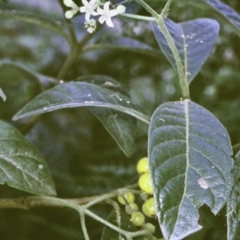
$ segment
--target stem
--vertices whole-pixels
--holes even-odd
[[[155,21],[155,18],[151,17],[149,17],[137,15],[125,13],[119,15],[121,16],[131,18],[140,20],[149,21]]]
[[[90,240],[87,230],[85,220],[85,216],[83,212],[79,212],[80,216],[81,225],[82,227],[83,233],[85,240]]]
[[[147,234],[148,232],[145,230],[138,231],[134,232],[129,232],[122,229],[110,223],[104,219],[100,217],[88,209],[87,210],[87,205],[84,205],[80,206],[68,200],[56,198],[55,197],[37,196],[29,196],[25,198],[24,197],[13,199],[0,199],[0,208],[15,208],[19,209],[28,210],[34,207],[68,207],[73,209],[79,212],[82,227],[84,236],[86,240],[90,239],[87,232],[85,221],[85,214],[100,222],[123,235],[128,239],[131,239],[138,236],[142,236]],[[109,195],[113,195],[113,193],[103,195],[106,200]],[[118,190],[114,194],[118,194]]]
[[[104,219],[95,214],[91,211],[87,209],[84,210],[85,214],[102,223],[112,229],[127,237],[127,239],[130,239],[134,237],[146,235],[147,231],[146,230],[142,230],[135,232],[128,232],[119,228],[116,226],[110,223]]]
[[[147,4],[142,0],[134,0],[137,2],[143,7],[150,13],[154,16],[156,21],[162,32],[172,52],[175,62],[177,68],[177,72],[179,77],[179,81],[182,95],[183,98],[189,98],[189,92],[188,83],[181,60],[178,50],[166,26],[165,27],[164,19],[167,14],[169,8],[171,3],[174,0],[168,0],[168,1],[165,6],[160,15],[156,12]]]
[[[62,79],[65,75],[70,67],[74,62],[77,58],[80,53],[85,45],[94,35],[97,31],[95,33],[91,34],[86,34],[85,36],[80,42],[76,43],[72,46],[71,47],[71,52],[66,59],[64,63],[57,76],[57,79]]]

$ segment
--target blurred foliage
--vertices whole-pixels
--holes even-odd
[[[138,122],[138,133],[134,153],[130,158],[126,158],[117,145],[101,124],[90,112],[83,108],[67,109],[42,115],[32,129],[25,136],[34,143],[46,159],[54,179],[59,197],[68,198],[77,198],[99,194],[136,182],[137,176],[135,168],[137,160],[147,154],[147,125],[142,123]],[[85,52],[74,62],[64,78],[65,82],[86,74],[101,74],[112,77],[125,85],[133,99],[152,113],[158,105],[167,101],[177,100],[181,97],[176,75],[163,55],[156,59],[142,54],[118,50],[105,49]],[[221,31],[218,42],[209,58],[196,78],[191,84],[191,99],[209,110],[223,123],[229,132],[233,145],[240,142],[239,124],[240,88],[240,51],[239,38],[222,19],[217,18],[221,25]],[[52,77],[56,77],[64,62],[70,50],[65,39],[61,36],[43,28],[19,21],[1,17],[0,32],[0,64],[14,63],[27,69]],[[83,238],[80,228],[79,217],[74,211],[67,209],[45,209],[41,208],[28,211],[13,210],[0,210],[0,233],[1,239],[8,240],[17,239],[21,240],[66,239],[73,240]],[[10,70],[0,75],[0,86],[9,98],[6,102],[0,104],[0,118],[12,123],[11,118],[23,104],[42,90],[30,73],[16,73]],[[132,37],[157,49],[158,46],[148,23],[126,19],[116,19],[117,31],[105,28],[100,29],[94,37],[96,42],[106,40],[112,36],[119,36]],[[185,1],[175,1],[171,8],[169,17],[178,22],[203,17],[215,17],[212,11],[193,7]],[[52,0],[54,14],[50,14],[50,9],[38,8],[34,8],[30,1],[1,1],[0,8],[13,9],[20,8],[31,12],[41,14],[60,22],[66,29],[66,23],[59,7],[57,0]],[[212,217],[207,208],[203,211],[208,220],[208,228],[204,233],[200,232],[188,239],[226,240],[221,228],[225,223],[221,215],[216,218]],[[91,239],[100,239],[103,226],[90,219],[87,219]],[[1,197],[16,197],[26,194],[5,186],[0,186]],[[81,15],[73,19],[78,39],[84,38],[84,32]],[[106,219],[112,208],[101,205],[94,210]],[[223,1],[233,7],[236,11],[240,12],[240,2],[236,0]],[[166,1],[157,1],[149,0],[148,3],[160,10]],[[139,14],[148,14],[144,11],[140,10]]]

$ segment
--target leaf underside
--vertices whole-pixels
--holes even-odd
[[[239,215],[240,209],[240,163],[240,152],[236,155],[236,159],[234,162],[234,168],[233,172],[234,178],[234,186],[229,198],[229,200],[227,203],[227,228],[228,226],[227,235],[227,239],[232,240],[238,240],[240,235],[240,219]]]
[[[55,187],[53,182],[47,165],[45,161],[41,155],[35,147],[19,132],[14,128],[10,125],[0,120],[0,184],[6,184],[10,186],[33,194],[40,195],[56,195]]]
[[[201,68],[203,64],[209,55],[217,39],[219,31],[219,25],[217,21],[212,19],[196,19],[196,20],[179,23],[178,24],[166,18],[165,20],[165,24],[168,30],[174,41],[176,46],[181,60],[187,80],[190,83],[197,74]],[[177,70],[175,60],[167,42],[165,38],[157,24],[153,22],[153,30],[156,38],[161,49],[175,70]]]
[[[237,29],[237,33],[240,34],[240,16],[236,11],[226,4],[221,1],[217,0],[201,0],[204,2],[209,5],[216,11],[220,14],[227,20],[231,23],[232,27],[233,25],[236,31]]]
[[[212,114],[202,107],[188,100],[177,102],[169,102],[162,105],[156,110],[152,117],[149,130],[149,149],[150,169],[153,182],[154,194],[157,204],[157,214],[161,229],[163,234],[166,239],[181,239],[202,228],[198,223],[199,216],[198,212],[198,208],[205,204],[209,206],[214,214],[217,214],[226,202],[232,187],[232,178],[231,171],[233,167],[232,152],[230,141],[227,131],[217,119]]]

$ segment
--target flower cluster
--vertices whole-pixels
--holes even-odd
[[[105,21],[109,27],[114,27],[111,17],[121,14],[125,12],[125,7],[122,5],[118,5],[116,9],[110,9],[110,1],[104,3],[104,4],[99,0],[90,0],[89,2],[86,0],[82,0],[83,6],[79,7],[71,0],[64,0],[63,2],[66,6],[71,8],[71,10],[69,10],[65,13],[65,17],[69,19],[72,18],[79,10],[81,13],[85,13],[85,27],[89,33],[93,33],[96,29],[96,21],[93,19],[91,19],[91,16],[100,16],[98,20],[102,25]],[[103,8],[100,7],[103,6]]]

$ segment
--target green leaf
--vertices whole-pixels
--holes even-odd
[[[177,24],[169,19],[165,19],[165,24],[176,45],[187,78],[189,83],[190,83],[197,74],[201,68],[203,64],[209,55],[217,39],[219,30],[219,25],[217,21],[212,19],[199,19],[191,21],[184,22]],[[175,70],[177,69],[174,57],[165,38],[157,24],[153,24],[153,30],[156,38],[161,49],[172,65]]]
[[[120,224],[120,228],[124,230],[132,232],[137,231],[136,227],[134,226],[130,220],[130,216],[120,209],[119,210],[120,218],[119,216]],[[123,240],[127,240],[126,237],[125,237],[121,235],[117,232],[106,226],[105,226],[103,230],[101,240],[119,240],[119,239]],[[108,222],[109,222],[116,226],[117,222],[117,216],[116,211],[113,210],[110,214],[108,218]],[[133,239],[139,240],[143,238],[141,237],[137,237]]]
[[[55,32],[61,35],[70,43],[70,40],[67,34],[64,32],[63,28],[64,27],[59,24],[49,19],[39,15],[32,13],[25,12],[21,11],[3,10],[0,9],[0,17],[8,17],[6,18],[14,19],[18,21],[22,21],[42,27]]]
[[[6,184],[12,187],[31,193],[38,195],[56,195],[55,187],[53,182],[47,165],[45,161],[41,155],[35,147],[23,136],[15,128],[8,124],[0,120],[0,184]]]
[[[87,107],[101,122],[105,128],[111,135],[114,139],[118,145],[127,157],[130,157],[134,150],[136,133],[136,119],[130,116],[125,114],[118,111],[106,108]],[[121,84],[115,80],[107,76],[101,75],[89,75],[78,78],[79,82],[83,80],[111,90],[117,91],[128,97],[127,93]]]
[[[11,119],[14,113],[20,109],[34,97],[41,92],[41,85],[37,76],[30,72],[26,69],[14,64],[4,63],[0,65],[0,84],[7,98],[5,102],[0,101],[0,118],[5,119]]]
[[[238,240],[240,235],[240,220],[239,216],[240,208],[240,162],[240,151],[239,151],[234,162],[233,177],[234,175],[234,186],[230,195],[229,201],[227,203],[227,225],[228,229],[227,232],[227,239],[232,240]]]
[[[149,123],[149,117],[145,113],[143,109],[129,98],[122,94],[117,92],[102,88],[93,84],[88,83],[84,82],[70,82],[63,84],[57,85],[57,86],[46,91],[35,98],[19,111],[13,118],[15,120],[22,118],[31,116],[56,110],[64,108],[83,107],[102,107],[109,108],[123,112],[139,119],[144,122]]]
[[[120,112],[107,108],[103,108],[89,107],[88,109],[98,118],[106,129],[111,135],[114,139],[120,148],[124,153],[127,157],[130,157],[134,150],[136,133],[136,119],[130,116]]]
[[[106,50],[111,49],[109,50],[119,51],[124,52],[122,51],[132,52],[148,56],[150,56],[157,59],[162,59],[162,56],[161,51],[155,50],[157,49],[152,49],[152,47],[135,39],[126,37],[114,37],[106,40],[105,38],[98,40],[100,41],[96,44],[90,45],[83,48],[83,52],[88,52],[93,50],[97,50],[101,49],[101,50],[105,49]]]
[[[236,11],[226,4],[219,0],[200,0],[203,2],[207,4],[217,12],[224,18],[229,22],[236,32],[238,34],[240,34],[240,14],[236,12]]]
[[[233,182],[231,171],[233,167],[232,152],[230,141],[227,131],[217,119],[212,114],[202,107],[188,100],[177,102],[168,102],[160,106],[155,112],[152,117],[149,130],[149,149],[150,169],[153,182],[154,194],[157,204],[157,215],[163,234],[166,239],[181,239],[203,228],[198,223],[199,215],[197,209],[205,204],[209,206],[214,214],[217,214],[226,202],[230,193]]]

